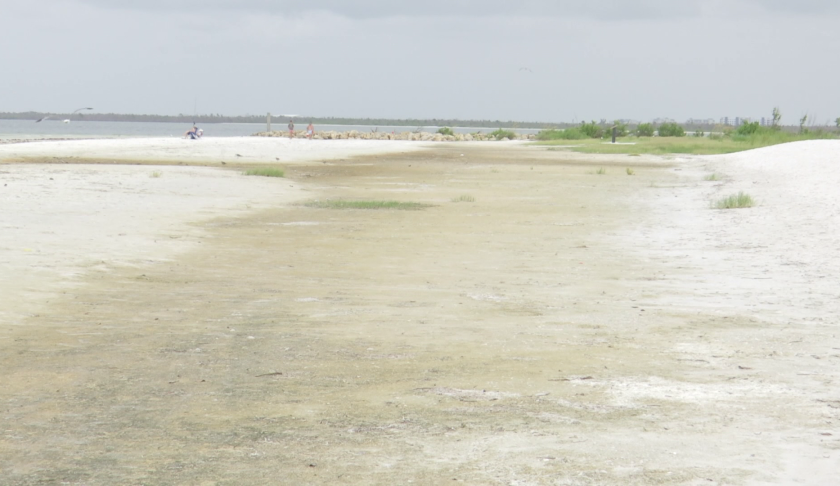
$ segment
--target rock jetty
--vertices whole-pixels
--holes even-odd
[[[364,132],[352,130],[343,132],[331,131],[316,132],[312,138],[319,140],[344,140],[348,139],[369,140],[395,140],[441,142],[493,141],[522,140],[535,140],[536,136],[532,134],[515,134],[511,132],[499,137],[491,133],[483,133],[444,135],[439,133],[419,132]],[[289,131],[256,132],[253,136],[264,137],[274,137],[289,138]],[[306,138],[305,131],[297,131],[293,133],[295,138]]]

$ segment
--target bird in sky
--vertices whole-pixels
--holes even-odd
[[[84,108],[80,108],[73,111],[70,115],[71,117],[77,113],[78,113],[85,110],[92,110],[94,109],[90,107],[86,107]],[[36,120],[36,123],[38,123],[45,120],[50,119],[51,115],[48,115],[43,117]],[[63,120],[64,123],[68,123],[71,121],[68,119]]]
[[[520,72],[525,71],[532,73],[534,72],[529,68],[527,67],[520,67],[519,70]]]

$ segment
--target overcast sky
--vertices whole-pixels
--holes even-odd
[[[198,113],[244,114],[295,113],[324,116],[562,121],[627,118],[639,120],[768,116],[775,105],[781,108],[786,123],[795,124],[804,113],[822,122],[840,117],[840,0],[443,0],[184,0],[0,0],[0,111],[66,112],[87,105],[99,112],[162,114],[192,114],[196,98]]]

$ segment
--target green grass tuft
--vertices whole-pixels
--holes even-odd
[[[467,195],[463,195],[456,198],[451,199],[451,202],[475,202],[475,198],[473,196]]]
[[[319,200],[306,203],[305,206],[313,208],[330,209],[355,209],[378,210],[383,209],[406,210],[419,210],[432,206],[428,204],[413,202],[383,201],[374,201],[370,200],[366,201],[330,200]]]
[[[517,136],[515,132],[508,130],[498,129],[488,134],[493,137],[497,140],[502,140],[506,138],[513,140],[517,138]]]
[[[158,171],[155,171],[150,174],[151,179],[152,178],[159,178],[162,176],[162,172]]]
[[[244,172],[244,175],[253,176],[278,177],[282,178],[285,175],[283,170],[276,168],[258,168],[254,169],[250,169]]]
[[[705,182],[706,181],[718,181],[720,180],[720,176],[718,174],[714,173],[711,174],[704,177]]]
[[[725,198],[719,200],[713,205],[717,209],[724,209],[747,208],[754,206],[754,202],[750,195],[746,194],[742,191],[737,194],[733,194]]]
[[[635,175],[635,171],[631,168],[626,168],[626,174],[630,176]]]
[[[595,173],[599,175],[605,175],[606,173],[606,169],[604,168],[599,168]]]

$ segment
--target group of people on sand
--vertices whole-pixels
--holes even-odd
[[[189,138],[193,140],[200,139],[203,135],[203,130],[194,125],[191,129],[185,132],[183,138]],[[306,129],[306,137],[311,140],[315,132],[314,125],[310,122]],[[290,120],[288,126],[290,138],[294,138],[294,128],[295,128],[293,120]]]
[[[306,129],[306,137],[311,140],[315,132],[314,125],[310,122]],[[290,119],[288,125],[289,132],[290,138],[294,138],[294,132],[295,126],[293,120]]]

